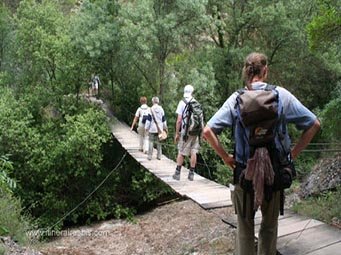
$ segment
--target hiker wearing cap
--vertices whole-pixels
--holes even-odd
[[[133,130],[137,122],[138,124],[137,131],[139,135],[139,151],[146,153],[148,152],[148,135],[145,131],[145,124],[148,117],[149,112],[149,108],[147,104],[147,99],[145,96],[141,96],[143,97],[140,97],[140,102],[141,106],[138,108],[136,112],[131,126],[131,130]]]
[[[153,105],[150,109],[146,122],[145,127],[145,129],[149,136],[148,158],[148,161],[152,159],[154,141],[155,142],[157,143],[157,159],[159,160],[161,159],[162,151],[162,147],[161,142],[159,139],[159,130],[163,130],[167,131],[167,124],[165,114],[163,109],[159,104],[159,98],[157,97],[153,97],[152,100]]]
[[[267,57],[260,53],[252,53],[246,57],[243,69],[243,74],[246,85],[246,89],[239,90],[232,94],[208,122],[204,130],[204,137],[222,159],[227,166],[233,170],[234,179],[231,191],[231,196],[236,212],[238,221],[236,243],[236,254],[241,255],[255,254],[254,213],[260,207],[262,215],[262,219],[258,235],[258,242],[257,255],[273,255],[277,254],[276,246],[277,242],[278,222],[279,213],[281,209],[283,189],[280,191],[274,188],[279,183],[285,183],[283,177],[291,177],[283,174],[294,170],[291,159],[296,159],[298,155],[308,144],[320,128],[320,124],[315,115],[310,111],[295,97],[287,90],[282,87],[272,85],[265,83],[268,73]],[[250,99],[244,97],[257,94],[265,95],[272,99],[276,108],[270,107],[266,109],[275,114],[274,128],[269,129],[258,126],[254,128],[246,120],[258,121],[264,115],[252,113],[248,115],[239,114],[243,109],[238,107]],[[226,128],[232,128],[235,144],[234,155],[230,154],[221,144],[218,135]],[[302,134],[299,140],[292,149],[287,127],[287,123],[294,123],[297,129],[302,130]],[[258,142],[252,139],[257,136],[263,140],[263,145],[253,146]],[[258,101],[259,97],[254,97],[252,102]],[[249,183],[248,191],[245,183]],[[262,180],[262,186],[257,182]],[[289,162],[288,166],[282,163]],[[261,191],[258,195],[257,191]]]
[[[188,176],[188,180],[193,181],[196,166],[197,158],[197,154],[200,148],[200,144],[199,141],[201,134],[203,126],[203,113],[200,104],[194,99],[193,95],[194,89],[192,85],[185,85],[184,90],[183,99],[179,102],[176,110],[177,118],[176,125],[176,129],[174,141],[179,144],[178,145],[177,166],[172,179],[180,180],[181,168],[183,164],[185,156],[190,156],[190,167]]]

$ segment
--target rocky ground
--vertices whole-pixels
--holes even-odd
[[[332,190],[341,185],[341,154],[338,154],[330,158],[321,159],[318,164],[314,167],[311,173],[301,185],[299,195],[304,198],[311,196],[317,195],[325,191]]]
[[[191,254],[195,255],[218,254],[232,254],[234,247],[234,243],[235,229],[232,227],[222,222],[221,218],[225,218],[232,213],[231,208],[218,209],[206,211],[190,200],[174,202],[158,207],[151,211],[136,217],[136,222],[133,223],[121,220],[115,220],[107,221],[90,226],[71,230],[68,236],[62,237],[44,245],[41,249],[42,254],[50,254],[59,255],[63,254],[82,255],[93,255],[97,254],[106,255],[111,255],[168,254]]]

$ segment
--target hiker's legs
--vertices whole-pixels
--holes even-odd
[[[158,136],[156,139],[157,143],[157,159],[161,160],[159,159],[161,159],[162,151],[162,145],[159,139],[158,140]]]
[[[179,152],[177,156],[177,166],[182,166],[184,161],[184,156]]]
[[[254,239],[255,241],[254,228],[254,219],[251,207],[250,195],[248,193],[247,196],[246,203],[246,207],[247,208],[243,208],[243,196],[244,192],[239,185],[235,185],[235,191],[231,192],[232,198],[233,203],[235,207],[237,215],[237,225],[236,248],[236,255],[255,255],[255,244]],[[243,217],[243,210],[246,209],[246,218]]]
[[[143,144],[143,151],[144,153],[148,153],[149,145],[149,136],[147,132],[144,133]]]
[[[152,159],[153,149],[153,143],[155,139],[155,135],[156,137],[157,133],[156,134],[152,133],[149,133],[149,144],[148,155],[148,159],[150,160]]]
[[[268,201],[263,200],[261,208],[262,214],[262,221],[260,226],[258,242],[258,255],[276,255],[276,249],[278,229],[278,220],[280,204],[280,192],[274,192],[272,195],[272,200]]]
[[[191,151],[190,162],[190,167],[194,169],[195,169],[197,160],[197,152],[193,151]]]
[[[177,155],[181,154],[183,156],[181,157],[190,156],[191,154],[191,159],[193,154],[195,154],[193,161],[195,160],[195,164],[196,162],[196,155],[198,152],[200,148],[199,139],[197,136],[188,136],[186,141],[183,140],[183,136],[182,135],[178,144],[178,148],[179,154]],[[178,166],[180,162],[181,163],[180,161],[178,164]],[[192,159],[191,161],[192,164]]]
[[[138,130],[139,138],[139,150],[142,151],[143,151],[144,140],[145,134],[145,130],[143,126],[139,127],[138,126],[137,132]]]
[[[191,168],[195,168],[196,167],[197,157],[197,153],[198,153],[200,149],[200,145],[199,138],[198,136],[190,136],[191,144],[190,148],[191,148],[190,152],[191,156],[190,162]]]

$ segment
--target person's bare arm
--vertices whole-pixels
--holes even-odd
[[[179,140],[180,136],[180,129],[182,121],[182,115],[178,114],[177,121],[176,120],[176,125],[175,136],[174,141],[176,144]]]
[[[233,169],[235,168],[235,161],[232,155],[230,154],[224,149],[215,133],[213,131],[210,127],[206,126],[204,129],[203,134],[204,139],[208,142],[215,151],[222,159],[226,165]]]
[[[293,159],[296,159],[297,157],[301,152],[301,151],[305,149],[312,139],[320,129],[320,123],[317,119],[312,126],[303,132],[299,140],[295,146],[293,148],[291,152]]]
[[[131,129],[132,131],[137,122],[138,120],[140,118],[135,116],[133,120],[133,122],[131,126]]]

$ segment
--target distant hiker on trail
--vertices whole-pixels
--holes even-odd
[[[159,98],[157,97],[153,97],[152,100],[153,105],[150,109],[150,110],[145,126],[146,133],[147,131],[149,135],[149,138],[148,160],[152,159],[154,141],[155,142],[157,143],[157,159],[161,159],[162,152],[162,148],[160,138],[159,140],[159,135],[163,130],[168,131],[167,126],[165,115],[163,108],[159,105]]]
[[[192,85],[186,85],[184,89],[184,97],[178,104],[176,111],[177,116],[175,138],[174,137],[175,143],[179,143],[178,144],[177,167],[173,175],[173,179],[180,180],[181,168],[183,164],[185,156],[190,156],[190,170],[188,176],[189,181],[193,181],[196,166],[197,158],[197,154],[200,148],[200,139],[204,125],[203,116],[203,112],[200,104],[194,99],[193,94],[194,89]]]
[[[284,196],[283,189],[289,187],[295,174],[292,160],[296,159],[300,152],[305,148],[320,129],[320,123],[314,114],[310,111],[295,97],[283,87],[275,86],[265,83],[268,73],[267,57],[259,53],[252,53],[246,57],[242,73],[246,83],[246,88],[233,93],[209,121],[204,129],[204,137],[222,159],[227,166],[233,170],[234,182],[231,188],[231,198],[236,210],[238,221],[236,243],[236,254],[241,255],[255,254],[254,215],[259,206],[263,215],[258,236],[258,255],[276,255],[276,250],[279,212],[283,210]],[[218,136],[224,128],[232,128],[235,144],[234,155],[229,154],[221,144]],[[288,134],[287,123],[294,123],[297,129],[302,130],[302,135],[293,148],[290,150],[290,139]]]
[[[148,135],[146,131],[145,130],[145,124],[148,117],[149,112],[149,108],[147,104],[147,99],[145,96],[141,96],[143,97],[140,97],[140,102],[141,106],[138,108],[136,112],[131,126],[131,130],[133,130],[137,122],[138,124],[137,131],[139,135],[139,151],[146,153],[148,152]]]
[[[101,83],[98,75],[92,75],[91,84],[91,88],[92,92],[90,93],[92,97],[93,96],[98,96],[98,92],[100,84]]]

